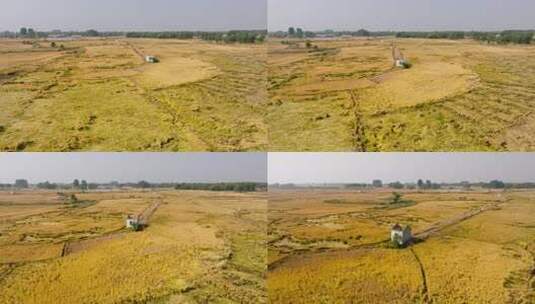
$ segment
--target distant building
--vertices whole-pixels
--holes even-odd
[[[154,56],[148,55],[145,57],[145,61],[149,63],[155,63],[159,62],[158,58]]]
[[[410,226],[406,226],[405,228],[398,224],[397,224],[392,227],[391,232],[391,240],[393,243],[397,243],[397,245],[401,246],[405,246],[412,241],[412,232]]]

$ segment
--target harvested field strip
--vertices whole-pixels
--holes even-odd
[[[491,210],[495,210],[500,207],[500,203],[495,203],[493,204],[489,204],[475,210],[468,212],[457,217],[445,220],[434,224],[430,227],[424,230],[414,234],[414,237],[421,240],[424,240],[437,233],[447,228],[458,224],[462,222],[478,215],[484,212]]]
[[[285,303],[304,303],[321,300],[336,303],[383,303],[395,298],[397,303],[533,303],[533,273],[534,257],[529,244],[533,244],[533,218],[528,216],[533,212],[531,202],[516,198],[512,191],[498,192],[466,192],[458,193],[445,191],[431,192],[412,191],[405,194],[406,198],[415,201],[415,205],[402,209],[389,210],[380,208],[388,193],[381,191],[376,192],[343,190],[337,191],[282,191],[270,203],[274,210],[271,214],[268,243],[270,255],[268,282],[270,286],[270,299]],[[412,227],[414,242],[406,248],[396,249],[386,240],[393,222]],[[330,234],[349,244],[348,248],[323,248],[305,246],[325,238],[324,233]],[[387,282],[390,275],[395,275],[396,288],[389,288]],[[414,271],[406,275],[399,274],[405,266]],[[402,291],[409,293],[402,296],[393,297],[394,292]],[[326,201],[343,201],[352,203],[327,204]],[[326,261],[334,262],[327,269],[323,268]],[[383,242],[373,243],[367,241],[384,238]],[[378,288],[369,282],[382,281]],[[360,291],[352,296],[350,291],[356,289]],[[395,263],[388,264],[389,256]],[[418,240],[419,235],[426,240]],[[356,263],[351,266],[345,262]]]
[[[298,259],[303,256],[308,255],[312,256],[316,254],[326,253],[333,252],[353,252],[355,251],[373,249],[383,247],[390,242],[390,239],[385,239],[377,242],[355,245],[345,248],[318,248],[311,245],[309,248],[296,250],[292,250],[290,254],[285,255],[273,262],[268,264],[268,270],[271,271],[281,267],[293,260]]]
[[[52,259],[22,262],[14,264],[0,264],[0,302],[45,304],[61,302],[70,303],[96,302],[101,303],[128,303],[132,302],[149,303],[179,302],[206,303],[210,302],[265,303],[265,210],[260,203],[264,201],[263,194],[234,194],[193,191],[178,191],[170,190],[158,192],[154,191],[138,192],[89,192],[76,194],[79,199],[91,199],[99,202],[88,208],[70,208],[42,217],[36,216],[16,227],[13,233],[15,242],[21,242],[17,234],[31,232],[57,238],[49,241],[57,243],[57,251]],[[124,226],[124,217],[128,214],[137,214],[149,226],[141,232],[127,232]],[[80,241],[62,242],[66,236],[97,227],[107,228],[96,231],[101,235],[69,237]],[[22,200],[35,200],[34,196],[11,196],[7,194],[0,197],[0,201]],[[11,252],[28,257],[29,245],[22,244],[19,248],[10,248]],[[56,192],[39,192],[42,201],[51,202],[56,196]],[[46,244],[40,243],[31,248],[32,253],[47,249]],[[9,260],[11,253],[1,248],[0,259]],[[8,241],[1,230],[0,241]],[[37,204],[29,208],[40,208]]]
[[[97,237],[92,238],[66,242],[64,245],[61,256],[65,256],[83,251],[88,249],[105,241],[116,240],[124,237],[128,233],[124,232],[125,228],[121,226],[121,228],[108,232]],[[150,219],[161,205],[161,202],[155,202],[150,205],[137,216],[144,225],[149,224]]]
[[[265,76],[265,56],[261,47],[246,48],[241,46],[222,47],[198,41],[187,42],[171,40],[131,39],[96,39],[89,41],[73,41],[65,42],[68,52],[53,52],[59,56],[45,62],[35,62],[0,72],[0,94],[7,110],[1,111],[0,150],[15,151],[68,151],[83,150],[102,151],[106,150],[123,151],[226,151],[261,150],[267,143],[267,129],[263,123],[262,108],[266,102],[262,84]],[[144,63],[144,53],[158,55],[162,61],[158,64],[150,65]],[[115,136],[116,131],[121,129],[121,136]]]
[[[280,267],[286,263],[291,259],[304,254],[315,254],[323,252],[329,252],[350,251],[368,249],[372,249],[382,247],[390,242],[390,239],[385,239],[374,242],[355,245],[351,245],[344,249],[338,248],[319,248],[313,245],[315,244],[303,244],[303,247],[298,250],[292,250],[290,254],[284,256],[267,265],[270,271]],[[458,224],[462,222],[478,215],[486,211],[499,209],[500,203],[495,203],[493,204],[488,204],[482,207],[472,211],[470,211],[459,216],[434,223],[429,227],[422,231],[414,233],[414,237],[418,240],[424,240],[436,234],[445,229]],[[273,246],[278,242],[289,237],[281,235],[278,239],[270,240],[269,244]],[[328,217],[331,215],[326,215],[323,217]],[[292,240],[295,242],[300,242],[297,240]],[[371,215],[369,216],[372,218],[375,216]]]
[[[150,219],[154,214],[160,206],[163,203],[158,201],[153,203],[149,206],[141,213],[140,213],[138,217],[139,217],[142,223],[147,224],[148,224]]]
[[[122,227],[121,229],[117,230],[98,237],[68,242],[65,243],[62,252],[62,257],[84,251],[92,247],[100,244],[106,241],[114,240],[119,239],[123,237],[127,234]]]
[[[366,151],[530,151],[535,148],[535,140],[532,135],[535,130],[535,118],[533,114],[535,91],[534,65],[535,59],[531,53],[532,48],[516,47],[513,52],[507,47],[483,45],[469,41],[458,44],[447,42],[396,39],[395,44],[406,53],[413,66],[409,69],[392,69],[390,39],[363,42],[357,39],[349,39],[341,41],[312,41],[312,43],[340,50],[339,55],[318,57],[310,55],[304,47],[279,45],[282,41],[274,40],[270,45],[269,57],[273,65],[269,67],[269,95],[274,106],[270,108],[274,127],[283,129],[272,133],[272,144],[275,150],[324,151],[362,151],[361,142],[354,144],[360,129],[355,126],[355,121],[365,121]],[[336,79],[347,81],[367,80],[366,84],[349,89],[358,94],[361,115],[354,116],[353,109],[349,109],[349,119],[345,120],[333,113],[339,106],[335,100],[343,98],[348,88],[336,87]],[[330,118],[314,124],[302,122],[303,118],[325,117],[326,110]],[[368,66],[355,72],[350,66],[356,62]],[[289,134],[299,142],[292,144],[281,138]],[[376,54],[373,61],[370,56],[372,51]],[[300,123],[297,127],[286,122]],[[343,139],[342,131],[349,139]]]

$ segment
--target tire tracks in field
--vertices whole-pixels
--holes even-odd
[[[528,296],[532,296],[535,300],[535,252],[530,250],[529,250],[529,246],[527,246],[528,248],[526,248],[529,255],[530,255],[532,262],[531,268],[528,270],[529,276],[527,282],[527,286]]]
[[[61,251],[60,257],[65,257],[67,254],[69,246],[70,243],[68,241],[64,243],[62,249],[62,253]]]
[[[140,57],[143,62],[145,62],[145,57],[141,51],[129,42],[127,41],[124,43],[136,54]]]
[[[510,304],[529,303],[535,303],[535,258],[535,252],[532,251],[529,244],[511,244],[511,246],[505,247],[503,248],[510,251],[509,255],[514,257],[520,261],[524,262],[528,265],[524,268],[517,268],[519,269],[509,271],[509,275],[504,280],[503,285],[507,292],[509,298],[504,303]]]
[[[138,80],[134,78],[129,78],[131,82],[137,88],[148,103],[152,104],[171,117],[171,124],[183,133],[187,133],[186,137],[189,137],[205,146],[208,151],[215,151],[215,146],[202,138],[187,125],[181,122],[180,111],[177,110],[171,103],[162,101],[150,91],[139,84]],[[146,65],[145,57],[139,49],[129,42],[123,43],[144,61],[141,65],[142,66]],[[169,138],[160,144],[160,148],[162,149],[169,145],[172,141],[181,139]],[[185,134],[178,134],[183,136]]]
[[[6,266],[6,269],[0,272],[0,283],[15,269],[16,265],[15,263],[7,263],[2,265]]]
[[[351,101],[350,106],[353,117],[352,135],[353,141],[353,148],[355,152],[367,152],[367,143],[364,125],[363,122],[363,116],[359,99],[355,90],[348,90],[351,98],[350,99]]]
[[[426,275],[425,268],[419,257],[416,253],[412,247],[409,248],[416,261],[418,264],[419,268],[422,278],[422,289],[423,303],[432,303],[432,301],[429,295],[429,291],[428,288]]]

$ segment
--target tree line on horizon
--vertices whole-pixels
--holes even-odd
[[[69,36],[96,37],[101,37],[124,36],[126,32],[114,31],[99,32],[99,31],[92,29],[82,31],[63,31],[59,30],[45,31],[37,31],[32,28],[22,27],[18,32],[6,31],[0,32],[0,38],[20,38],[31,39],[48,38],[52,36],[62,36],[60,35]]]
[[[506,44],[532,44],[535,34],[535,30],[521,30],[487,31],[377,31],[375,32],[364,29],[360,29],[355,31],[340,31],[328,30],[312,32],[310,31],[305,31],[301,28],[290,27],[287,31],[280,31],[268,33],[271,37],[280,38],[296,38],[300,39],[309,38],[313,38],[318,36],[337,37],[345,36],[362,37],[375,37],[394,36],[398,38],[415,38],[459,40],[468,38],[489,43]]]
[[[72,183],[52,183],[48,181],[31,184],[25,179],[17,179],[14,183],[0,184],[0,190],[25,189],[36,188],[46,190],[79,190],[83,191],[90,190],[95,190],[101,188],[107,189],[120,188],[133,188],[140,189],[163,188],[174,188],[178,190],[194,190],[217,191],[251,192],[254,192],[258,190],[267,189],[266,183],[244,182],[207,183],[152,183],[145,181],[140,181],[136,183],[121,183],[117,182],[103,183],[90,183],[85,180],[74,179]]]
[[[507,183],[500,180],[492,180],[488,182],[471,182],[465,181],[457,183],[438,183],[427,180],[420,179],[415,183],[403,183],[398,181],[386,184],[389,187],[395,189],[410,189],[433,190],[451,187],[460,187],[468,189],[474,187],[479,187],[489,189],[526,189],[535,188],[535,182],[513,183]],[[375,180],[370,184],[365,183],[349,184],[346,185],[347,188],[381,188],[385,186],[381,180]]]
[[[242,192],[254,192],[260,187],[265,186],[265,184],[256,183],[250,182],[238,182],[234,183],[183,183],[175,185],[175,189],[180,190],[198,190],[219,191]]]
[[[207,41],[211,41],[227,43],[263,43],[268,31],[256,30],[232,30],[234,31],[220,32],[185,31],[180,31],[172,32],[168,31],[160,32],[128,32],[124,35],[128,38],[145,38],[168,39],[193,39],[195,38]]]
[[[495,32],[472,31],[468,32],[460,31],[445,31],[423,32],[400,32],[396,33],[396,37],[403,38],[416,38],[439,39],[447,39],[456,40],[468,38],[489,43],[506,44],[532,44],[535,32],[532,30],[505,30],[507,31]]]
[[[63,31],[57,30],[45,32],[42,31],[38,32],[31,28],[22,27],[18,32],[5,31],[0,33],[0,37],[5,38],[23,38],[30,39],[49,38],[55,36],[71,36],[94,37],[103,37],[124,36],[128,38],[146,38],[169,39],[192,39],[197,38],[202,40],[229,43],[263,43],[267,34],[267,30],[237,30],[213,32],[199,31],[132,31],[128,32],[112,31],[100,32],[96,30],[92,29],[84,31]]]
[[[433,182],[430,180],[425,180],[419,179],[415,184],[411,183],[403,183],[398,181],[389,183],[385,185],[382,180],[377,179],[373,180],[371,184],[363,183],[359,183],[347,184],[345,188],[382,188],[386,186],[390,188],[397,189],[418,189],[425,190],[438,189],[442,188],[443,184]]]
[[[412,190],[416,189],[423,190],[434,190],[450,188],[460,188],[469,189],[473,187],[478,187],[488,189],[535,189],[535,182],[506,183],[500,180],[492,180],[488,182],[470,182],[466,181],[453,183],[439,183],[428,180],[419,179],[418,181],[410,183],[405,183],[398,181],[387,183],[385,183],[381,180],[377,179],[369,183],[349,183],[333,184],[303,185],[289,183],[285,184],[281,184],[277,183],[268,185],[272,188],[285,189],[292,189],[304,187],[338,188],[343,187],[349,189],[377,189],[381,188],[404,189]]]

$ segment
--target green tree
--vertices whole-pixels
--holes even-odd
[[[35,38],[36,37],[36,33],[33,28],[29,28],[27,31],[27,35],[32,38]]]
[[[304,32],[302,28],[297,28],[296,33],[295,32],[296,37],[301,38],[305,37],[304,36]]]
[[[382,180],[376,179],[378,180],[373,180],[372,185],[373,187],[377,188],[381,188],[383,187],[383,183]]]
[[[390,187],[394,189],[402,189],[404,188],[404,184],[398,181],[399,182],[394,182],[389,184]]]
[[[487,188],[498,189],[504,189],[506,186],[504,182],[499,180],[492,180],[494,181],[490,181],[486,186]]]
[[[362,29],[358,30],[355,34],[356,36],[363,37],[368,37],[370,36],[370,32],[364,29]]]
[[[14,184],[15,188],[24,189],[29,188],[29,184],[27,180],[23,179],[17,179]]]
[[[402,201],[402,194],[401,194],[397,192],[394,192],[392,193],[391,204],[400,204]]]
[[[417,185],[419,189],[422,189],[424,187],[424,183],[422,179],[420,179],[417,181]]]
[[[40,183],[36,186],[40,189],[47,189],[51,190],[52,189],[56,189],[57,187],[57,185],[49,182],[47,181],[43,183]]]
[[[23,27],[20,29],[20,34],[21,36],[25,36],[29,33],[28,32],[27,28]]]
[[[138,188],[144,188],[142,189],[149,188],[151,187],[151,184],[149,182],[145,181],[140,181],[137,185]]]
[[[88,188],[88,184],[86,180],[82,180],[80,186],[82,190],[87,190]]]
[[[99,32],[93,29],[91,29],[85,32],[86,37],[87,36],[92,37],[98,37],[100,35]]]
[[[78,199],[75,194],[71,194],[69,198],[69,202],[72,204],[74,204],[78,203]]]
[[[316,33],[311,31],[305,31],[304,36],[308,38],[312,38],[316,37]]]
[[[290,27],[288,30],[288,35],[291,37],[295,36],[296,32],[294,27]]]
[[[75,189],[80,187],[80,183],[78,179],[75,179],[72,184],[72,187],[75,188]]]

